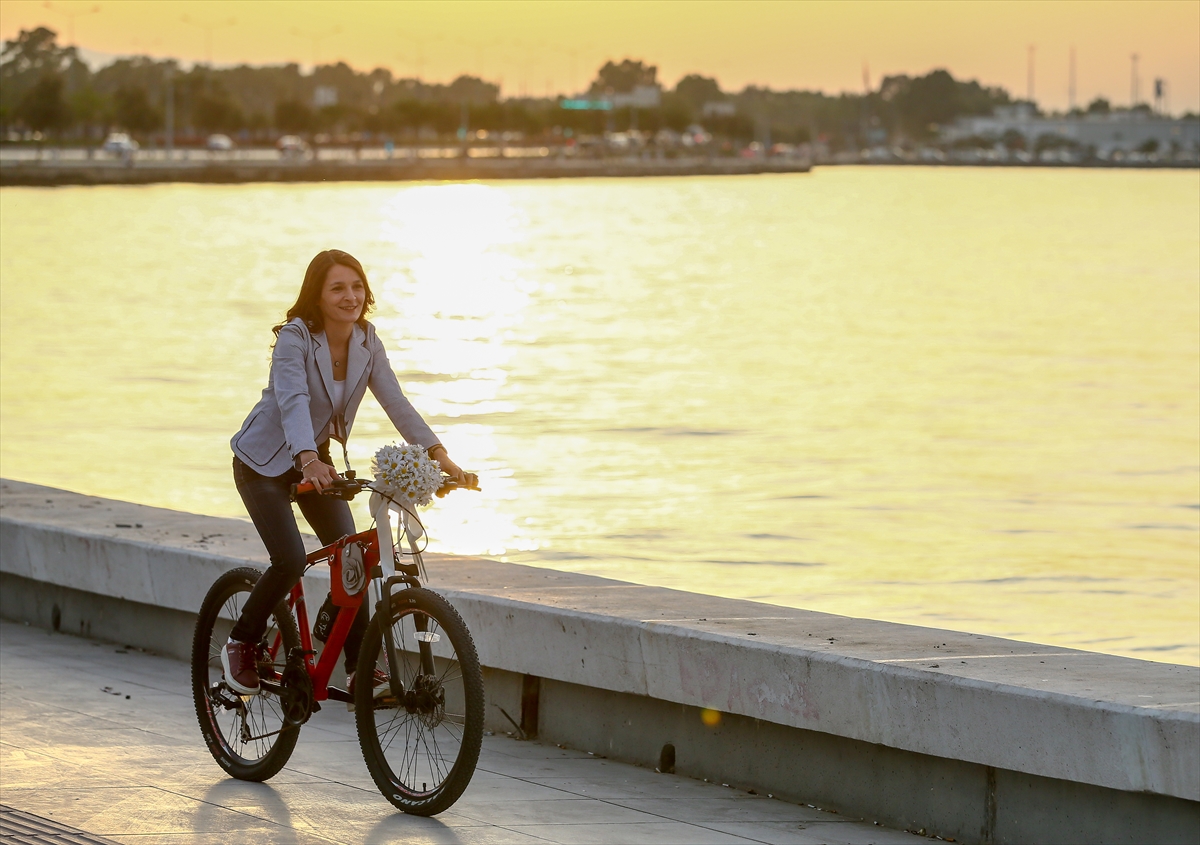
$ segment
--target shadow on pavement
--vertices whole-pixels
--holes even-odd
[[[249,816],[262,822],[264,826],[277,826],[288,829],[294,828],[291,811],[276,789],[268,784],[227,778],[217,781],[206,790],[194,815],[193,832],[200,834],[224,829],[228,821],[228,812]]]
[[[441,845],[454,845],[463,841],[452,828],[434,817],[421,817],[408,815],[398,811],[382,819],[367,832],[363,841],[364,845],[372,845],[385,843],[402,842],[418,838],[422,841],[433,841]]]

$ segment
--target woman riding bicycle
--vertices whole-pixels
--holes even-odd
[[[306,553],[290,502],[290,485],[306,480],[322,491],[339,479],[329,454],[330,438],[345,444],[359,404],[369,388],[405,440],[425,447],[443,470],[461,485],[477,483],[451,460],[440,441],[402,393],[382,343],[366,317],[375,303],[361,263],[340,249],[319,252],[308,266],[296,303],[287,312],[287,322],[274,327],[276,338],[267,388],[231,442],[235,485],[270,556],[270,567],[253,588],[221,654],[227,684],[241,695],[259,693],[259,647],[271,612],[301,578],[306,566]],[[315,495],[300,497],[300,509],[323,545],[356,532],[347,501]],[[362,604],[345,644],[345,667],[352,672],[369,612]]]

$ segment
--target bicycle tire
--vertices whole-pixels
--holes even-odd
[[[225,689],[226,700],[238,699],[241,704],[234,713],[214,698],[222,688],[223,671],[219,653],[247,598],[262,573],[252,567],[240,567],[224,573],[214,582],[201,605],[192,645],[192,688],[197,717],[204,740],[217,763],[234,778],[250,781],[265,781],[279,772],[291,756],[298,739],[299,727],[286,725],[278,697],[265,691],[253,696],[238,696]],[[269,619],[265,641],[272,642],[276,631],[282,635],[282,643],[275,657],[274,666],[277,675],[282,676],[287,653],[301,644],[296,620],[284,601],[280,602]],[[248,742],[243,733],[251,733]]]
[[[382,614],[375,614],[365,634],[357,665],[354,695],[356,725],[365,762],[378,789],[395,807],[411,815],[430,816],[446,810],[462,795],[473,775],[481,749],[484,715],[484,695],[482,674],[473,640],[462,618],[443,596],[423,588],[411,588],[393,595],[389,614],[407,702],[397,702],[387,684],[357,683],[357,679],[373,679],[376,668],[388,673]],[[436,672],[431,676],[420,672],[419,646],[415,636],[419,622],[423,620],[434,657]]]

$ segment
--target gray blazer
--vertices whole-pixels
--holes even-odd
[[[273,352],[268,385],[230,444],[236,456],[261,475],[278,477],[294,467],[294,456],[305,450],[317,451],[317,440],[325,441],[335,414],[329,389],[333,382],[332,362],[324,331],[313,335],[302,320],[295,317],[280,330]],[[367,331],[355,324],[349,346],[343,415],[345,432],[348,436],[359,405],[368,387],[405,440],[428,448],[440,442],[402,392],[374,326],[368,323]]]

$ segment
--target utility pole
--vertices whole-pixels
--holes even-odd
[[[1134,52],[1131,56],[1131,108],[1136,108],[1139,102],[1140,96],[1138,70],[1138,65],[1139,55]]]
[[[1070,47],[1069,62],[1069,76],[1068,99],[1068,110],[1073,111],[1076,106],[1076,51],[1074,46]]]

